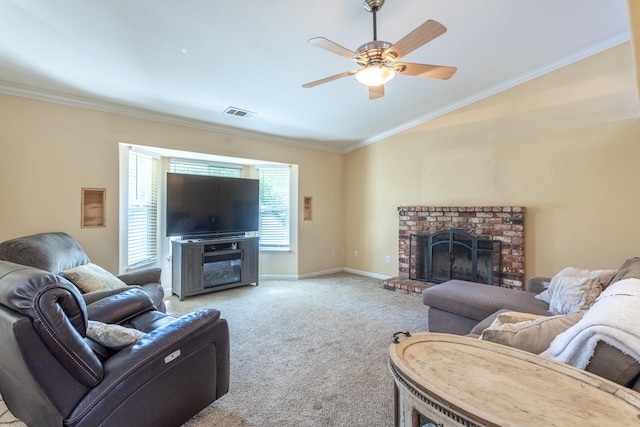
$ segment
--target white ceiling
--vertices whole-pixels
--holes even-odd
[[[399,75],[385,86],[386,96],[370,102],[367,89],[351,76],[306,90],[300,85],[358,67],[351,61],[306,43],[309,38],[323,36],[353,51],[373,38],[372,14],[365,11],[361,0],[288,1],[141,0],[0,0],[0,92],[53,100],[151,118],[189,124],[244,135],[344,152],[374,141],[630,39],[626,0],[387,0],[377,17],[378,39],[394,43],[429,18],[446,25],[448,32],[407,55],[403,61],[454,66],[459,70],[449,81]],[[229,105],[256,113],[248,119],[222,113]]]

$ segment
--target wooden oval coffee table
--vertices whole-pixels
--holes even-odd
[[[396,384],[395,401],[396,425],[418,427],[429,422],[439,426],[625,426],[640,425],[640,393],[624,387],[587,372],[522,351],[482,340],[441,333],[419,333],[389,346],[389,365]]]

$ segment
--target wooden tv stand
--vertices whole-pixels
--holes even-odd
[[[172,242],[172,293],[176,295],[182,300],[186,297],[250,284],[258,285],[259,237],[225,237],[221,238],[176,240]]]

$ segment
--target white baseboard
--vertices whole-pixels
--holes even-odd
[[[388,276],[370,272],[348,268],[343,268],[343,271],[346,272],[354,274],[378,279],[383,280],[390,278],[392,276]]]
[[[309,273],[302,275],[260,275],[258,280],[293,280],[291,281],[310,278],[343,272],[384,280],[390,278],[390,276],[382,275],[365,271],[340,267],[331,269]],[[165,296],[171,296],[172,292],[171,288],[164,288]]]
[[[260,275],[259,277],[259,281],[266,280],[298,280],[300,276],[294,275]]]
[[[343,272],[374,278],[382,280],[390,278],[390,276],[382,275],[365,271],[348,268],[338,267],[340,268],[335,268],[326,270],[309,273],[302,275],[260,275],[260,280],[297,280],[311,278],[325,275],[338,273]]]
[[[325,275],[339,273],[344,271],[344,269],[342,268],[332,268],[334,269],[330,269],[301,275],[298,277],[301,279],[311,278]]]

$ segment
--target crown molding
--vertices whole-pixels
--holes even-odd
[[[152,121],[167,124],[180,126],[258,140],[308,149],[327,152],[342,153],[341,149],[327,146],[318,141],[303,141],[235,128],[169,114],[157,112],[145,109],[132,107],[99,99],[74,95],[38,88],[16,84],[0,80],[0,93],[13,96],[60,104],[68,106],[92,110]]]
[[[433,111],[385,132],[379,134],[344,149],[342,153],[347,153],[384,139],[428,121],[484,99],[534,79],[591,56],[629,41],[631,36],[626,32],[585,49],[577,51],[556,61],[545,64],[535,69],[482,91]]]
[[[410,121],[349,146],[344,149],[328,146],[321,141],[309,140],[304,141],[236,128],[159,112],[133,107],[95,98],[72,95],[60,92],[16,84],[0,80],[0,93],[15,96],[120,115],[163,123],[225,134],[235,136],[319,151],[345,154],[387,138],[423,123],[464,107],[499,93],[603,51],[629,41],[630,37],[629,33],[625,32],[600,43],[566,56],[558,60],[541,66],[535,69],[453,103],[449,104]]]

